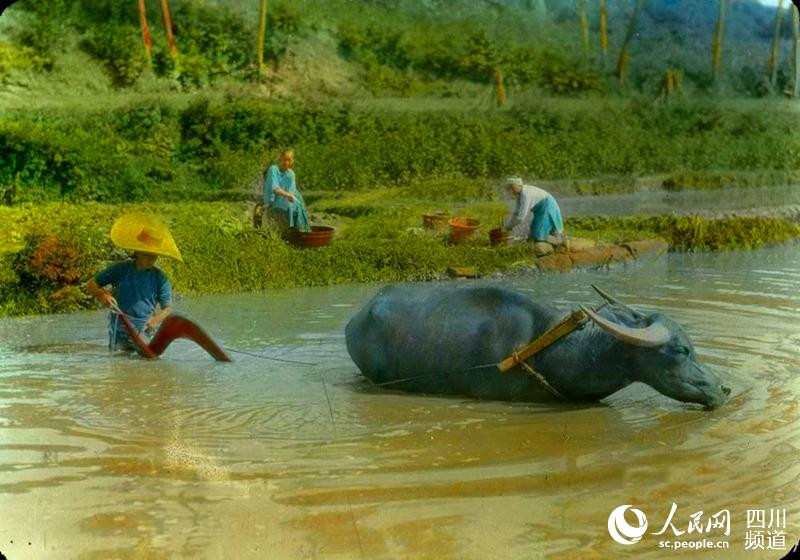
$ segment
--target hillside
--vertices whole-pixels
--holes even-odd
[[[258,3],[174,0],[171,4],[179,62],[169,55],[157,0],[146,1],[153,44],[152,64],[148,64],[141,38],[138,13],[135,1],[87,0],[20,0],[5,12],[0,23],[0,100],[7,103],[50,95],[199,90],[231,80],[256,92],[315,98],[363,93],[371,97],[454,97],[464,88],[459,82],[493,84],[495,67],[501,68],[508,89],[530,95],[576,95],[642,92],[655,96],[667,69],[683,70],[686,91],[707,91],[711,86],[711,42],[717,15],[717,3],[706,0],[648,0],[639,18],[632,44],[628,86],[621,91],[613,73],[635,1],[609,2],[609,47],[603,61],[598,38],[599,14],[592,2],[588,14],[590,52],[581,45],[579,19],[573,0],[400,1],[396,0],[269,2],[266,54],[272,72],[260,77],[255,68]],[[770,92],[766,72],[776,11],[750,0],[733,1],[726,23],[721,85],[728,95],[755,96]],[[778,92],[790,81],[791,18],[783,18]]]
[[[78,284],[116,255],[106,237],[109,222],[127,208],[160,213],[171,220],[186,248],[187,264],[171,271],[181,292],[254,290],[287,283],[314,285],[351,281],[394,281],[439,278],[449,266],[475,265],[484,273],[513,270],[530,255],[525,244],[492,251],[483,237],[459,248],[419,230],[420,216],[436,208],[497,225],[507,210],[496,186],[510,173],[534,180],[557,195],[627,193],[644,190],[718,189],[798,184],[800,169],[797,101],[783,95],[791,77],[788,54],[792,31],[785,19],[778,79],[771,85],[766,72],[774,12],[753,2],[734,2],[729,14],[719,79],[712,81],[710,45],[716,21],[716,3],[706,0],[649,0],[636,23],[624,82],[615,71],[635,1],[610,1],[608,52],[600,56],[597,12],[587,13],[588,50],[582,45],[580,19],[573,1],[539,0],[302,0],[269,2],[264,68],[257,67],[258,1],[170,0],[177,52],[170,52],[157,0],[145,0],[153,53],[145,50],[137,7],[133,0],[20,0],[0,17],[0,212],[10,225],[0,236],[0,315],[71,310],[91,306]],[[752,247],[798,237],[797,224],[770,217],[647,216],[607,218],[593,216],[566,222],[569,233],[605,243],[661,236],[683,250],[707,250]],[[337,227],[337,241],[330,249],[301,254],[252,226],[250,213],[265,167],[280,149],[296,149],[296,173],[312,218]],[[222,263],[227,274],[208,274]]]
[[[492,180],[513,173],[576,185],[579,192],[620,192],[650,176],[646,184],[678,189],[793,182],[799,171],[796,103],[776,94],[788,84],[788,56],[782,56],[778,83],[772,88],[765,71],[773,11],[753,2],[735,2],[729,13],[721,79],[712,84],[708,50],[716,19],[715,3],[704,0],[649,0],[640,16],[632,42],[626,82],[620,83],[614,69],[634,1],[610,2],[608,55],[604,61],[598,52],[597,13],[588,12],[589,52],[584,51],[574,2],[558,1],[321,0],[269,2],[264,69],[257,68],[257,1],[233,4],[219,0],[170,1],[177,51],[170,53],[157,0],[145,1],[153,54],[145,51],[136,2],[112,0],[20,0],[2,15],[0,31],[0,204],[44,201],[239,200],[250,197],[261,170],[279,148],[292,145],[299,150],[298,171],[306,187],[328,191],[358,190],[427,181],[435,189],[447,189],[457,182]],[[667,70],[675,81],[670,92],[661,90]],[[790,41],[784,32],[784,52]]]

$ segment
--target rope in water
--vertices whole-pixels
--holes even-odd
[[[409,377],[378,383],[372,383],[376,387],[382,387],[432,377],[450,375],[469,372],[475,370],[492,367],[497,368],[497,363],[489,363],[471,367],[469,368],[444,372],[438,372]],[[549,383],[544,376],[532,368],[515,353],[514,358],[515,363],[523,369],[525,373],[535,380],[547,391],[557,398],[563,400],[567,400],[564,396]]]
[[[373,386],[382,387],[426,378],[464,373],[475,370],[491,367],[496,367],[497,363],[491,363],[474,366],[469,368],[424,374],[377,383],[373,383]]]
[[[376,387],[385,387],[411,381],[433,377],[460,374],[491,367],[497,367],[497,363],[487,363],[466,368],[442,372],[438,372],[396,379],[379,383],[371,383]],[[236,349],[225,346],[226,351],[256,358],[279,362],[317,367],[321,364],[275,357]],[[514,353],[515,363],[523,368],[527,374],[535,379],[549,392],[559,399],[564,399],[563,395],[550,385],[543,376],[531,368]],[[118,316],[122,315],[130,319],[132,318],[120,310],[116,305],[111,308],[117,313],[112,330],[113,341],[111,348],[112,352],[116,342],[116,334],[118,323]]]
[[[226,346],[227,347],[223,347],[226,351],[258,358],[281,362],[301,365],[316,366],[321,364],[300,361],[281,358],[259,354],[254,353],[246,351],[234,349]]]
[[[525,370],[529,376],[530,376],[540,383],[540,385],[546,389],[550,393],[557,398],[562,400],[566,400],[564,396],[548,382],[544,376],[529,366],[525,361],[521,359],[517,353],[514,353],[514,362]]]
[[[120,310],[115,313],[113,324],[111,331],[111,341],[109,345],[109,352],[113,354],[116,349],[117,335],[119,319]]]

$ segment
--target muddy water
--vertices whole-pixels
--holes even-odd
[[[374,292],[375,286],[276,291],[261,295],[208,297],[179,301],[179,307],[208,327],[226,346],[286,361],[280,362],[238,353],[234,364],[216,364],[188,343],[175,343],[157,363],[107,355],[104,345],[104,317],[99,313],[0,321],[0,550],[11,560],[26,558],[475,558],[779,558],[777,551],[746,550],[747,510],[786,509],[786,547],[800,539],[800,410],[800,250],[793,247],[718,255],[673,255],[658,263],[614,270],[516,278],[503,283],[551,301],[596,303],[588,285],[594,281],[636,306],[662,309],[678,319],[694,339],[700,355],[733,389],[733,400],[713,413],[679,405],[642,386],[632,386],[596,406],[515,404],[408,395],[373,389],[360,380],[344,348],[343,325]],[[626,546],[613,542],[606,527],[611,510],[628,503],[645,513],[649,526],[640,543]],[[711,527],[709,534],[686,533],[692,513],[700,511],[704,530],[710,516],[724,510],[730,511],[730,535]],[[704,537],[728,542],[729,549],[673,552],[659,547],[659,540],[694,541]],[[659,536],[674,503],[676,507],[671,527]]]

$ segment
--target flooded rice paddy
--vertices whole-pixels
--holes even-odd
[[[636,307],[666,311],[692,336],[701,359],[733,389],[731,401],[711,413],[671,401],[637,384],[594,406],[492,402],[402,394],[370,387],[359,375],[345,350],[343,328],[350,316],[377,291],[377,285],[273,291],[265,294],[192,298],[179,301],[177,307],[200,322],[227,347],[272,359],[237,352],[234,364],[217,364],[191,343],[177,341],[158,362],[108,356],[105,345],[105,315],[99,312],[0,321],[0,550],[11,560],[27,558],[425,558],[448,559],[519,558],[778,558],[787,551],[748,550],[747,510],[785,510],[787,550],[800,538],[800,249],[785,246],[743,253],[672,255],[658,262],[610,270],[520,277],[499,281],[538,298],[566,304],[599,302],[589,286],[594,282]],[[613,541],[607,528],[610,511],[626,503],[644,512],[650,525],[640,542],[626,546]],[[726,549],[668,551],[658,543],[705,540],[728,542]],[[729,510],[730,529],[705,527],[713,515]],[[696,511],[704,532],[686,531]]]
[[[800,189],[795,185],[768,188],[743,188],[719,190],[689,190],[672,192],[664,190],[646,191],[614,195],[596,196],[573,196],[559,197],[559,203],[566,216],[604,215],[621,217],[635,215],[687,214],[696,213],[718,215],[732,213],[747,215],[752,214],[780,214],[787,213],[795,217],[800,211]]]

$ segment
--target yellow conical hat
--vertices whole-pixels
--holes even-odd
[[[129,213],[118,218],[112,227],[110,234],[111,240],[117,247],[128,250],[154,254],[173,258],[182,261],[182,257],[165,223],[155,216],[143,213]]]

